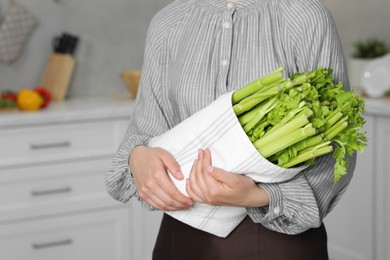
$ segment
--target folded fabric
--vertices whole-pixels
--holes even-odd
[[[198,112],[163,134],[152,139],[148,145],[152,147],[162,147],[171,153],[178,162],[185,177],[188,179],[192,165],[198,154],[198,148],[209,148],[211,152],[213,165],[235,174],[245,174],[257,182],[268,183],[282,182],[292,178],[307,166],[286,169],[273,164],[259,154],[243,130],[232,108],[231,98],[233,91],[221,96],[208,106]],[[239,207],[211,206],[206,204],[196,203],[192,209],[185,211],[170,211],[165,213],[193,227],[213,234],[220,237],[225,237],[246,217],[246,209]],[[185,179],[179,182],[169,174],[173,182],[182,193],[188,195],[185,189]]]

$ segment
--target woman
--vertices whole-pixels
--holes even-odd
[[[142,77],[135,107],[128,130],[106,177],[107,191],[116,199],[125,203],[135,195],[147,206],[161,210],[185,210],[193,206],[194,201],[215,205],[225,205],[246,207],[248,216],[227,238],[220,238],[192,228],[164,214],[154,253],[154,259],[195,259],[199,260],[216,259],[328,259],[326,231],[321,221],[338,202],[352,178],[356,157],[351,158],[348,173],[337,184],[333,183],[333,160],[331,155],[322,156],[318,162],[288,182],[273,184],[255,183],[245,175],[236,175],[211,166],[212,155],[208,149],[201,149],[187,182],[188,198],[178,191],[167,176],[166,168],[178,179],[184,179],[179,166],[168,152],[162,149],[146,147],[152,137],[162,134],[210,103],[222,94],[239,88],[281,66],[285,68],[286,77],[292,73],[315,69],[320,66],[333,68],[336,81],[341,81],[348,87],[347,73],[341,45],[333,20],[322,0],[238,0],[234,2],[223,0],[176,0],[158,13],[152,20],[147,37]]]

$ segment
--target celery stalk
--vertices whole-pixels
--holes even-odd
[[[292,81],[292,86],[294,87],[300,85],[301,85],[306,82],[307,82],[309,78],[306,74],[301,74],[303,75],[300,75],[294,79]]]
[[[324,141],[324,142],[314,145],[310,147],[308,147],[300,151],[299,151],[298,155],[306,153],[310,151],[312,151],[322,148],[331,144],[331,142],[329,141]]]
[[[269,85],[263,87],[263,88],[256,92],[254,94],[266,92],[271,89],[274,88],[274,87],[279,85],[279,86],[283,84],[286,80],[287,79],[282,79],[280,80],[275,82]]]
[[[339,113],[348,106],[349,106],[349,102],[348,102],[344,104],[340,107],[339,107],[333,111],[333,112],[329,114],[325,120],[326,122],[328,121],[338,113]]]
[[[274,71],[257,80],[256,80],[244,87],[234,92],[232,96],[232,101],[233,105],[236,104],[243,99],[249,96],[263,88],[265,86],[269,85],[282,79],[283,79],[281,72],[285,69],[282,66]]]
[[[330,128],[328,129],[323,133],[325,133],[325,137],[326,136],[332,132],[345,122],[348,120],[348,116],[346,116],[344,117],[336,123]]]
[[[307,138],[316,134],[316,129],[310,124],[308,124],[304,127],[300,128],[293,131],[287,131],[284,135],[284,136],[264,146],[256,147],[260,153],[263,157],[267,158],[280,151],[290,146]]]
[[[307,152],[299,155],[291,160],[287,163],[281,166],[281,167],[285,168],[289,168],[299,164],[306,161],[325,154],[332,152],[333,150],[332,146],[327,146],[316,150],[310,151]]]
[[[326,135],[325,137],[327,140],[331,140],[335,137],[346,128],[348,127],[348,122],[344,122],[335,129]]]
[[[325,122],[325,129],[328,129],[334,125],[334,124],[344,115],[340,112],[336,113],[335,115]]]
[[[275,98],[272,98],[262,106],[262,109],[258,110],[256,114],[243,128],[246,133],[248,133],[252,128],[256,126],[256,125],[268,112],[274,108],[277,104],[275,104],[276,100]]]
[[[237,104],[232,107],[234,111],[237,116],[242,114],[247,111],[251,109],[262,102],[263,101],[277,94],[279,91],[275,89],[271,89],[271,90],[261,93],[257,93],[243,100]]]
[[[329,114],[325,119],[325,122],[329,121],[330,119],[336,115],[336,114],[341,112],[341,110],[342,109],[338,108],[336,109]]]
[[[270,124],[268,123],[270,122],[266,121],[262,123],[258,125],[257,124],[253,130],[253,137],[255,138],[253,142],[252,143],[264,135],[264,131],[265,127],[266,127]]]
[[[320,134],[306,139],[294,145],[296,146],[297,151],[301,151],[309,147],[315,146],[323,141],[323,134]]]
[[[271,134],[264,136],[255,142],[254,145],[257,149],[264,146],[276,141],[286,135],[286,133],[293,131],[302,127],[309,123],[308,117],[303,111],[297,115],[287,123],[283,126],[278,129]]]
[[[287,90],[307,82],[308,78],[306,75],[303,74],[292,80],[286,79],[288,80],[283,81],[278,84],[276,84],[265,91],[259,91],[243,99],[238,103],[234,103],[233,109],[237,116],[249,110],[266,99],[272,96],[278,94],[282,90]]]
[[[277,130],[282,127],[287,123],[295,116],[302,111],[303,111],[304,108],[300,107],[295,109],[294,109],[290,111],[287,115],[283,117],[281,121],[274,126],[269,130],[267,132],[264,136],[264,137],[269,135],[276,131]],[[313,114],[311,113],[306,113],[307,117],[309,117]],[[310,108],[309,110],[311,111]],[[307,109],[306,111],[308,111]]]
[[[276,130],[283,126],[284,125],[292,119],[295,115],[301,111],[302,111],[303,108],[298,108],[291,110],[287,115],[282,118],[282,120],[281,120],[269,130],[267,132],[266,136],[272,133]]]
[[[254,118],[258,112],[258,111],[263,109],[264,104],[259,104],[246,113],[238,117],[239,123],[240,121],[241,126],[243,126],[249,122],[252,118]]]

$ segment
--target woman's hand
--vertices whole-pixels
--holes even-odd
[[[151,148],[144,146],[137,146],[132,150],[129,160],[129,166],[133,176],[134,181],[138,191],[139,195],[143,200],[154,208],[166,211],[185,210],[189,208],[193,205],[193,201],[188,197],[182,194],[171,181],[167,173],[167,168],[177,180],[182,180],[184,177],[180,170],[180,167],[171,154],[165,150],[160,148]]]
[[[190,176],[187,180],[187,184],[186,188],[187,192],[194,201],[205,203],[212,205],[225,206],[256,207],[265,206],[269,204],[269,197],[265,190],[260,187],[258,187],[252,179],[244,175],[233,174],[219,168],[213,167],[211,161],[211,154],[209,149],[201,150],[200,148],[198,158],[195,162],[191,170]]]

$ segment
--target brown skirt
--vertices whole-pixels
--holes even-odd
[[[327,243],[327,236],[325,228],[323,224],[318,228],[311,229],[303,233],[296,235],[288,235],[269,230],[260,224],[256,224],[248,217],[226,238],[221,238],[196,229],[176,220],[168,215],[164,214],[159,233],[153,253],[153,260],[307,260],[328,260]]]

